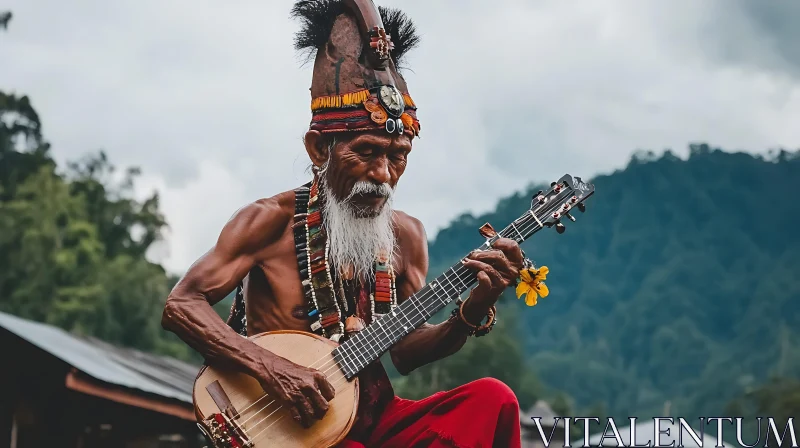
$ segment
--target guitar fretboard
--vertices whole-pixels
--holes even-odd
[[[350,337],[333,351],[333,356],[347,379],[351,379],[409,333],[423,324],[435,314],[472,287],[477,281],[477,273],[467,268],[458,262],[409,298],[397,306],[389,313],[378,317],[366,328]],[[543,203],[529,210],[496,235],[488,240],[478,249],[488,249],[498,238],[509,238],[520,244],[544,227],[553,213],[558,212],[568,197],[574,194],[568,187],[550,197]]]
[[[476,279],[476,274],[458,263],[424,287],[416,294],[400,304],[389,313],[378,317],[367,327],[347,340],[334,350],[334,356],[348,379],[354,376],[365,367],[378,358],[407,334],[420,326],[440,310],[470,288]]]

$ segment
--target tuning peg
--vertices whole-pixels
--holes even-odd
[[[579,203],[577,206],[578,210],[583,213],[586,209],[586,207],[584,203]]]
[[[559,220],[556,225],[556,230],[559,234],[563,234],[565,232],[566,228]]]
[[[488,239],[492,238],[497,235],[497,233],[490,223],[487,222],[482,226],[479,229],[479,233],[484,237]]]
[[[565,212],[564,215],[568,217],[572,222],[576,222],[576,220],[569,212]]]

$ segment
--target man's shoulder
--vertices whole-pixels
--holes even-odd
[[[425,238],[425,227],[419,219],[399,210],[394,210],[394,222],[400,237],[406,236],[419,237]]]
[[[424,283],[424,279],[427,272],[428,264],[428,242],[424,226],[420,220],[402,211],[394,210],[394,222],[397,234],[398,244],[401,255],[401,269],[405,278],[416,278]]]
[[[240,208],[234,215],[233,219],[249,221],[254,223],[264,221],[287,220],[291,218],[294,214],[294,191],[286,191],[267,198],[262,198],[249,203]]]
[[[286,191],[267,198],[262,198],[249,203],[237,210],[231,218],[226,226],[227,233],[234,234],[242,243],[260,245],[271,240],[277,239],[283,232],[294,216],[294,191]]]
[[[394,210],[394,222],[397,234],[398,243],[403,254],[410,260],[418,260],[414,263],[425,264],[427,259],[427,251],[428,245],[426,232],[424,226],[420,220],[402,211]]]

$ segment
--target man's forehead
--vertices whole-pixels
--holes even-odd
[[[413,138],[412,138],[405,134],[401,135],[389,135],[383,132],[364,132],[355,134],[348,141],[349,145],[367,145],[374,146],[386,149],[390,148],[411,149],[413,145]]]

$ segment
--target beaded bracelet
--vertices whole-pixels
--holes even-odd
[[[465,319],[463,312],[463,305],[467,302],[458,299],[456,303],[458,307],[453,309],[451,313],[451,319],[455,320],[459,320],[464,324],[469,327],[468,335],[471,336],[480,337],[489,333],[493,328],[497,321],[496,317],[497,313],[496,307],[493,305],[490,309],[487,315],[488,319],[489,319],[487,323],[479,326],[474,325]]]

